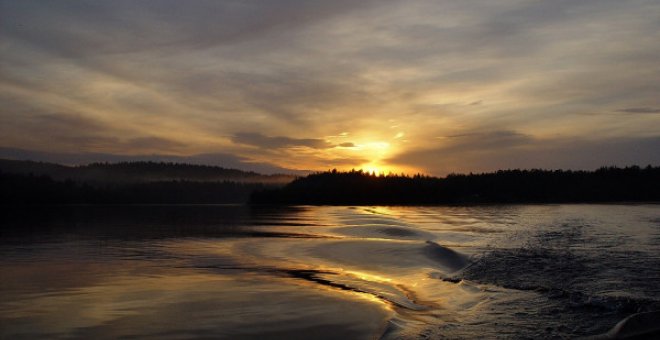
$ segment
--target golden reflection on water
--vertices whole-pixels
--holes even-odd
[[[295,322],[308,326],[319,322],[314,319],[340,327],[347,327],[361,334],[372,334],[380,331],[393,312],[388,304],[370,294],[341,290],[307,281],[247,272],[228,275],[207,270],[181,268],[174,270],[158,270],[140,275],[128,275],[118,272],[96,282],[85,285],[76,285],[69,288],[61,286],[54,292],[36,292],[22,295],[20,300],[6,301],[0,304],[0,315],[4,323],[11,323],[14,334],[30,334],[30,330],[38,329],[41,334],[71,334],[102,331],[118,335],[132,335],[147,334],[158,329],[176,332],[179,328],[202,329],[209,328],[210,336],[227,336],[231,334],[250,336],[251,332],[267,333],[271,331],[277,333],[291,326],[286,323]],[[249,330],[243,328],[249,324],[256,328]],[[57,281],[58,277],[52,277],[49,281]],[[360,319],[357,329],[353,324]],[[277,326],[275,321],[279,321],[282,326]],[[143,322],[138,328],[137,322]]]
[[[392,282],[392,279],[390,278],[383,277],[378,275],[370,274],[364,272],[352,271],[345,271],[346,274],[352,275],[358,277],[363,280],[371,281],[376,282],[388,282],[386,283]]]

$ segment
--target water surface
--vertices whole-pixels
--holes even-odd
[[[603,333],[629,314],[660,309],[660,205],[532,205],[528,206],[439,207],[317,207],[253,208],[241,206],[197,206],[63,207],[3,210],[0,249],[0,338],[121,338],[288,338],[370,339],[379,338],[541,338],[585,336]]]

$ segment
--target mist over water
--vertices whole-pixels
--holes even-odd
[[[3,211],[0,245],[0,338],[108,338],[127,337],[150,338],[350,338],[540,338],[585,336],[605,333],[628,314],[660,310],[660,205],[518,205],[463,207],[306,207],[253,208],[242,206],[207,206],[55,207]]]

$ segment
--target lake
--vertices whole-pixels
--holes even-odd
[[[41,208],[2,208],[0,250],[0,338],[219,338],[234,339],[267,338],[305,339],[444,338],[530,338],[575,337],[604,333],[629,314],[660,309],[660,205],[590,205],[583,204],[450,207],[321,207],[173,206],[73,206]]]

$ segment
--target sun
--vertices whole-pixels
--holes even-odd
[[[345,153],[345,157],[350,158],[355,157],[363,160],[361,164],[349,168],[360,170],[368,174],[381,175],[400,174],[416,170],[411,168],[397,164],[389,164],[388,160],[391,155],[396,152],[397,145],[388,141],[371,139],[364,141],[357,141],[354,147],[340,150]]]

